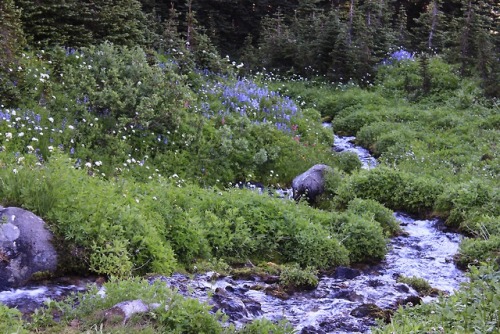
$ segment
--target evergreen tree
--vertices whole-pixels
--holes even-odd
[[[85,25],[89,15],[84,4],[77,0],[47,0],[43,1],[25,0],[16,0],[22,11],[22,19],[24,30],[31,44],[42,45],[54,45],[77,46],[86,45],[92,42],[92,33],[86,29]]]
[[[93,34],[96,42],[108,41],[120,45],[132,46],[145,44],[146,22],[146,15],[142,12],[139,0],[87,0],[86,6],[88,7],[92,20],[88,22],[87,27]]]
[[[297,52],[296,49],[297,46],[296,39],[289,26],[286,22],[285,17],[279,10],[271,17],[264,18],[262,24],[262,28],[260,36],[259,51],[260,58],[263,66],[267,68],[273,68],[275,69],[294,72],[294,59]]]
[[[17,80],[17,61],[19,53],[25,45],[25,40],[24,33],[21,26],[20,12],[15,6],[13,0],[4,0],[0,5],[0,91],[2,91],[2,99],[1,104],[8,106],[15,106],[18,96],[15,94],[19,92],[15,88]]]
[[[446,42],[444,29],[446,26],[446,21],[445,16],[441,8],[441,0],[431,0],[426,7],[424,12],[415,20],[417,27],[413,30],[414,44],[420,50],[426,52],[443,52]]]
[[[15,62],[16,55],[24,46],[24,33],[22,29],[20,17],[20,11],[15,6],[13,0],[4,0],[0,5],[0,69],[6,69],[11,64]]]
[[[456,26],[459,29],[454,34],[455,47],[452,46],[451,59],[460,62],[462,75],[468,75],[477,73],[480,77],[487,94],[493,96],[500,96],[500,80],[499,75],[500,69],[500,60],[498,56],[500,49],[498,41],[500,37],[498,17],[496,11],[500,5],[495,4],[491,1],[476,1],[466,0],[462,2],[462,17],[458,18]],[[459,55],[457,60],[455,55]]]

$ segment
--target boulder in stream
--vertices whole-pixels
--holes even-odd
[[[312,167],[305,172],[301,174],[294,178],[292,182],[293,194],[294,199],[298,200],[303,197],[307,199],[309,203],[314,203],[316,197],[324,192],[325,180],[324,176],[326,171],[333,171],[332,167],[322,164],[317,164]]]
[[[34,214],[26,210],[20,208],[10,207],[5,208],[0,205],[0,291],[15,287],[22,286],[32,279],[35,274],[44,274],[56,272],[57,264],[57,254],[52,242],[52,234],[46,227],[45,222],[40,218]]]

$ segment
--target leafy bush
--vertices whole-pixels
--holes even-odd
[[[337,190],[337,197],[334,198],[335,202],[342,207],[347,207],[348,203],[356,197],[375,200],[392,209],[398,209],[400,202],[399,193],[403,183],[403,176],[401,172],[382,166],[369,170],[362,170],[353,174],[343,182]]]
[[[400,308],[393,316],[390,324],[373,329],[373,333],[471,333],[475,332],[482,333],[497,333],[500,325],[498,314],[498,306],[500,302],[500,272],[491,266],[483,266],[479,267],[470,267],[470,282],[464,284],[462,289],[449,296],[440,296],[436,303],[424,303],[415,307],[407,308]]]
[[[22,316],[21,312],[16,309],[10,308],[0,303],[0,333],[6,333],[21,334],[30,333],[25,328],[24,323],[22,320]]]
[[[344,246],[338,240],[335,236],[330,235],[326,229],[318,225],[307,224],[306,226],[302,227],[297,231],[290,233],[291,241],[284,241],[284,246],[282,254],[286,261],[295,261],[302,266],[310,266],[314,268],[325,269],[332,268],[341,265],[347,265],[349,261],[348,253]]]
[[[274,323],[269,320],[264,318],[260,319],[257,319],[248,324],[245,325],[242,329],[237,332],[243,334],[261,334],[265,333],[280,334],[292,334],[296,332],[293,328],[293,326],[289,324],[286,321],[282,321],[277,324]]]
[[[99,328],[112,332],[141,332],[145,330],[149,333],[212,333],[217,334],[228,333],[262,333],[262,331],[270,330],[274,333],[292,333],[292,329],[285,321],[276,324],[263,320],[255,320],[237,331],[234,326],[224,327],[222,323],[226,320],[220,312],[213,313],[210,306],[192,298],[185,298],[168,287],[165,283],[160,280],[149,281],[144,279],[133,278],[125,280],[112,279],[104,284],[102,289],[92,285],[87,292],[71,296],[58,302],[48,300],[46,307],[37,316],[38,322],[29,323],[33,329],[51,332],[64,332],[71,327],[71,322],[77,320],[80,330],[91,330]],[[129,319],[125,325],[122,321],[116,324],[104,314],[118,303],[133,300],[140,300],[151,308],[146,313],[139,313]],[[18,313],[13,310],[5,308],[14,316]],[[9,330],[15,328],[16,323],[6,322],[12,325]],[[53,315],[57,313],[58,321],[53,320]],[[21,331],[18,333],[27,333],[27,331]],[[4,309],[0,304],[0,310]]]
[[[442,185],[436,180],[432,178],[417,177],[411,173],[407,173],[382,166],[369,170],[363,170],[348,177],[337,189],[337,195],[334,199],[335,204],[339,207],[346,208],[349,202],[356,197],[366,199],[372,199],[394,210],[401,210],[413,213],[428,213],[432,210],[437,198],[441,193],[443,189]]]
[[[72,168],[67,159],[54,157],[45,167],[27,166],[20,166],[17,174],[5,169],[0,169],[0,181],[3,185],[0,197],[3,202],[20,205],[25,203],[36,213],[47,219],[51,228],[62,241],[61,247],[81,247],[89,251],[81,254],[90,254],[90,258],[76,258],[68,251],[61,252],[62,258],[81,265],[90,264],[93,270],[100,273],[125,275],[130,273],[132,261],[135,270],[171,273],[176,263],[173,252],[167,242],[161,240],[155,215],[143,213],[138,207],[130,207],[138,199],[121,192],[129,190],[126,185],[121,187],[113,185],[106,181],[88,176],[85,171]],[[46,193],[40,192],[40,182],[36,180],[43,180],[45,188],[54,190]],[[24,185],[21,192],[15,192],[21,179]]]
[[[357,87],[353,87],[344,91],[338,92],[334,92],[331,94],[323,96],[320,100],[317,107],[323,117],[328,116],[333,119],[336,119],[336,117],[347,109],[352,110],[361,109],[367,105],[378,105],[382,106],[387,104],[387,100],[380,95]]]
[[[341,230],[343,238],[342,244],[349,250],[349,258],[351,262],[375,262],[383,259],[387,252],[387,247],[383,229],[381,228],[380,224],[372,220],[362,217],[351,216],[351,219],[345,224],[341,226]]]
[[[353,171],[361,169],[362,165],[362,164],[359,158],[356,153],[352,152],[341,152],[339,153],[334,155],[333,159],[333,163],[335,167],[336,167],[340,170],[346,173],[352,173]]]
[[[381,204],[374,200],[356,198],[349,202],[348,207],[348,211],[356,215],[367,215],[380,224],[387,236],[396,235],[400,230],[399,224],[395,218],[392,211],[386,208]]]
[[[495,197],[494,192],[491,186],[482,180],[475,179],[469,182],[452,185],[445,190],[437,199],[435,204],[435,208],[438,212],[443,213],[448,217],[447,224],[452,226],[459,227],[466,217],[466,213],[481,209],[484,213],[489,213],[493,215],[499,215],[498,196]]]
[[[374,110],[366,108],[351,108],[344,110],[344,112],[335,119],[333,123],[333,129],[335,133],[342,135],[350,136],[354,136],[365,125],[381,121],[380,115],[376,112],[380,107],[373,107]]]
[[[306,267],[305,269],[301,269],[298,264],[293,265],[283,265],[280,275],[280,284],[287,290],[296,290],[304,289],[308,290],[316,288],[319,282],[316,270],[311,267]]]
[[[407,284],[417,291],[421,296],[425,296],[430,294],[435,291],[431,286],[425,279],[414,276],[410,277],[402,276],[397,277],[397,282],[403,283]]]
[[[422,66],[422,56],[416,58],[417,61],[410,59],[379,67],[377,74],[377,87],[385,97],[407,97],[411,99],[419,99],[427,93],[435,99],[444,99],[460,87],[460,80],[453,66],[444,62],[439,56],[431,57],[428,61],[428,67],[427,71],[430,79],[430,85],[428,93],[423,87]]]
[[[493,235],[486,239],[476,239],[466,238],[461,242],[459,252],[455,258],[457,265],[462,268],[466,268],[470,264],[474,265],[478,263],[489,261],[494,261],[500,259],[500,235]]]

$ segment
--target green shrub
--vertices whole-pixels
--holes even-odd
[[[22,320],[22,316],[21,312],[16,309],[10,308],[0,303],[0,333],[4,333],[21,334],[29,333],[29,331],[25,329],[24,323]]]
[[[363,147],[368,148],[372,151],[375,150],[373,146],[377,140],[381,135],[394,128],[395,124],[390,122],[384,121],[376,122],[368,124],[364,126],[357,132],[356,137],[356,143]]]
[[[378,113],[368,109],[353,108],[353,109],[350,108],[343,111],[343,113],[336,118],[333,123],[333,128],[334,132],[340,135],[355,136],[360,129],[366,125],[380,121],[381,121],[381,117]]]
[[[327,230],[321,226],[309,224],[291,234],[291,241],[285,241],[282,253],[285,261],[294,261],[298,263],[302,266],[310,266],[314,268],[327,269],[342,265],[347,265],[349,261],[348,253],[344,246],[340,243],[336,237],[329,234]]]
[[[352,173],[353,171],[361,169],[362,164],[359,158],[356,153],[352,152],[341,152],[334,155],[333,159],[333,163],[336,168],[346,173]]]
[[[356,197],[366,199],[371,199],[376,201],[391,209],[423,214],[429,213],[433,208],[436,200],[443,190],[443,186],[436,179],[427,177],[418,177],[411,173],[407,173],[389,168],[384,166],[379,166],[371,170],[362,170],[349,176],[337,189],[337,195],[334,200],[336,206],[342,208],[346,208],[349,202]]]
[[[425,279],[414,276],[410,277],[402,276],[397,277],[397,282],[402,283],[404,283],[410,286],[418,292],[421,296],[425,296],[430,294],[434,292],[436,290],[431,287],[431,286]]]
[[[421,99],[426,93],[435,101],[445,100],[456,90],[460,87],[460,79],[454,66],[446,63],[440,56],[434,56],[429,59],[427,72],[430,79],[430,85],[428,93],[423,88],[422,67],[422,61],[405,60],[392,64],[379,67],[377,74],[377,88],[382,92],[383,96],[390,97],[406,97],[415,100]]]
[[[476,264],[482,262],[498,260],[500,257],[500,235],[494,235],[487,239],[476,239],[466,238],[461,242],[459,251],[455,258],[456,264],[462,268],[466,268],[470,264]]]
[[[356,197],[375,200],[392,209],[400,209],[399,205],[401,200],[399,196],[403,185],[403,173],[399,171],[382,166],[369,170],[362,170],[353,174],[343,182],[337,190],[337,195],[334,199],[337,204],[341,207],[346,208],[349,202]]]
[[[367,105],[386,105],[387,101],[383,97],[378,94],[361,89],[358,86],[344,91],[336,91],[329,95],[322,97],[319,102],[317,108],[323,117],[328,116],[331,118],[336,118],[339,114],[344,112],[347,109],[355,110]]]
[[[104,294],[95,286],[91,286],[89,291],[65,299],[59,302],[49,301],[48,308],[43,311],[46,317],[51,317],[53,312],[57,312],[60,321],[59,325],[55,323],[48,324],[48,328],[53,327],[58,328],[62,331],[61,325],[69,325],[72,320],[78,319],[80,330],[90,330],[98,327],[106,320],[105,329],[110,330],[114,327],[118,330],[125,327],[122,322],[115,325],[105,317],[105,311],[121,302],[135,300],[141,300],[147,305],[158,305],[145,313],[139,314],[128,321],[134,323],[134,329],[139,330],[149,328],[152,333],[159,332],[194,333],[202,332],[209,333],[222,333],[223,329],[219,321],[223,316],[219,313],[213,314],[209,312],[210,306],[201,303],[194,299],[184,297],[168,288],[166,284],[159,279],[151,283],[144,279],[135,278],[121,281],[113,279],[103,285]]]
[[[377,262],[384,258],[387,252],[387,246],[384,232],[379,223],[363,217],[351,216],[348,222],[340,227],[343,237],[342,242],[349,252],[349,258],[351,262]]]
[[[498,205],[500,200],[489,183],[479,179],[474,179],[468,182],[451,185],[438,196],[435,205],[436,211],[448,217],[447,224],[452,226],[459,227],[462,222],[466,219],[468,212],[472,212],[476,210],[480,210],[486,213],[497,216],[500,214]]]
[[[399,224],[395,218],[392,211],[388,209],[381,204],[374,200],[356,198],[348,203],[348,211],[356,215],[367,215],[380,224],[387,236],[392,236],[397,234],[400,230]]]
[[[287,290],[299,290],[303,289],[308,290],[316,288],[319,282],[317,270],[311,267],[306,267],[305,269],[301,269],[298,264],[292,265],[283,265],[280,275],[280,284]]]
[[[296,333],[292,325],[291,325],[285,321],[281,321],[276,324],[267,319],[263,318],[261,319],[257,319],[246,325],[236,333],[243,334],[291,334]]]

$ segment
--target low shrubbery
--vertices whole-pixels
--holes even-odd
[[[256,260],[297,262],[301,265],[324,269],[348,263],[348,253],[336,235],[331,233],[329,226],[336,221],[336,213],[319,211],[302,204],[267,197],[251,191],[235,189],[228,191],[205,189],[182,182],[177,178],[166,179],[161,177],[146,183],[139,183],[123,178],[114,181],[88,176],[89,171],[74,168],[70,159],[53,155],[49,162],[40,167],[27,164],[17,166],[16,173],[9,169],[0,169],[0,195],[5,205],[24,206],[45,218],[60,241],[59,246],[66,249],[70,263],[63,261],[66,270],[90,270],[103,274],[123,276],[144,272],[170,273],[180,264],[190,267],[193,261],[223,258],[230,262],[243,262],[250,258]],[[356,260],[363,260],[361,248]],[[355,243],[351,243],[351,248],[356,248]]]
[[[377,201],[394,210],[401,210],[412,213],[428,213],[432,211],[436,200],[442,191],[442,187],[438,181],[431,178],[426,178],[418,176],[386,167],[381,166],[371,170],[362,170],[346,179],[336,190],[337,195],[333,201],[340,207],[347,207],[348,203],[356,197],[365,199],[369,199]]]
[[[302,289],[310,290],[316,288],[319,282],[318,275],[317,271],[310,267],[302,269],[296,264],[294,265],[287,265],[283,266],[280,275],[280,283],[286,290],[293,291],[297,289],[304,290]]]
[[[437,292],[437,290],[431,287],[431,286],[425,279],[414,276],[411,277],[401,276],[397,278],[397,282],[404,283],[410,286],[414,289],[422,296],[426,296],[431,294]]]
[[[22,334],[29,333],[29,331],[25,329],[23,319],[22,321],[22,316],[21,312],[16,309],[10,308],[0,303],[0,332],[5,333],[11,333]]]
[[[500,273],[494,268],[490,266],[482,266],[478,268],[470,267],[470,282],[463,285],[460,290],[449,296],[440,296],[436,303],[426,303],[410,308],[401,308],[393,315],[391,323],[380,328],[373,328],[374,333],[493,333],[497,333],[500,326],[500,322],[498,314],[498,306],[500,302]]]
[[[400,230],[399,224],[395,218],[392,211],[388,209],[378,202],[377,201],[368,199],[364,200],[359,198],[356,198],[348,203],[348,212],[358,215],[367,215],[380,224],[387,236],[393,236],[397,234]]]
[[[349,251],[349,258],[351,262],[376,262],[384,258],[387,252],[387,241],[382,228],[379,223],[368,217],[364,216],[353,216],[347,223],[342,225],[341,232],[343,243]]]

